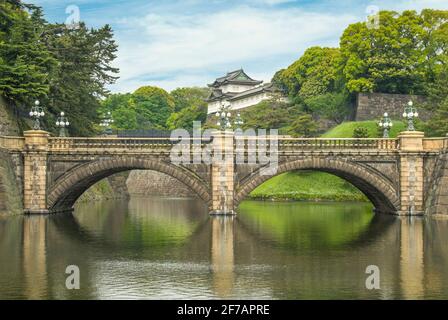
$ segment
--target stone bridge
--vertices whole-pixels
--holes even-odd
[[[364,193],[379,212],[401,215],[448,214],[448,138],[425,138],[422,132],[404,132],[396,139],[368,139],[274,138],[253,139],[236,136],[231,132],[216,132],[211,139],[191,139],[183,145],[169,139],[159,138],[63,138],[51,137],[46,131],[26,131],[23,137],[0,137],[0,149],[16,159],[16,179],[23,187],[23,206],[26,214],[42,214],[71,210],[81,194],[98,181],[118,172],[133,170],[154,170],[172,176],[195,192],[208,206],[212,214],[235,214],[239,204],[255,188],[275,175],[294,170],[315,170],[331,173],[348,181]],[[268,148],[265,156],[276,156],[278,164],[272,172],[263,161],[253,162],[246,161],[252,156],[260,154],[261,146]],[[190,161],[205,154],[215,155],[217,150],[227,155],[219,161]],[[180,164],[172,160],[173,147],[185,156]]]

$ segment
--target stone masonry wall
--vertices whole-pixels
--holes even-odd
[[[19,156],[11,154],[0,149],[0,215],[4,215],[21,214],[23,211],[23,203],[20,176],[17,176],[16,171],[21,173],[21,160]]]
[[[2,97],[0,95],[0,135],[15,136],[21,135],[20,134],[19,126],[16,119],[16,118]]]
[[[359,93],[357,99],[355,121],[379,120],[386,111],[393,120],[401,120],[404,108],[411,99],[417,106],[426,100],[421,96],[415,96],[399,94],[369,93]],[[419,108],[420,117],[423,120],[427,120],[430,116],[428,112]]]
[[[140,196],[145,195],[157,196],[176,197],[193,197],[196,195],[188,187],[176,179],[165,174],[153,171],[143,170],[136,170],[130,172],[127,182],[128,191],[131,196],[136,195]]]
[[[426,214],[437,214],[448,215],[448,154],[444,154],[439,156],[435,162],[435,168],[432,173],[431,178],[428,182],[426,197]],[[424,168],[429,171],[430,168]]]
[[[81,202],[97,201],[115,199],[129,199],[129,194],[126,182],[130,172],[123,172],[121,173],[115,174],[104,179],[95,184],[82,194],[78,201]]]

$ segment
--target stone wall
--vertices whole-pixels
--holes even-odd
[[[359,93],[356,102],[356,108],[355,121],[379,120],[385,112],[389,113],[392,119],[399,120],[403,118],[402,115],[404,108],[411,99],[417,106],[425,101],[425,98],[421,96],[415,96],[399,94],[369,93]],[[423,120],[427,120],[430,116],[428,112],[419,108],[420,118]]]
[[[426,214],[435,214],[448,215],[448,154],[444,154],[437,157],[435,163],[428,163],[429,166],[425,167],[426,172],[431,178],[427,180],[426,193]],[[430,169],[434,168],[434,170]]]
[[[123,172],[121,173],[115,174],[98,182],[91,187],[79,198],[78,202],[82,202],[97,201],[115,199],[129,199],[129,194],[126,182],[130,172]]]
[[[155,196],[178,197],[195,197],[195,193],[178,180],[165,174],[154,171],[144,170],[135,170],[130,172],[127,182],[128,191],[131,196],[136,195],[140,196],[147,195]]]
[[[21,160],[20,156],[6,152],[7,151],[0,150],[0,215],[23,214],[23,200],[21,187],[22,183],[16,172],[21,172]]]
[[[22,158],[19,154],[11,153],[5,150],[0,150],[0,215],[7,214],[19,214],[23,213],[23,204],[22,175],[23,163]],[[11,109],[0,95],[0,135],[16,136],[21,135],[18,123]]]
[[[17,136],[21,135],[18,123],[11,109],[0,95],[0,135]]]

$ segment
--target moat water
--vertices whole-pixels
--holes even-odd
[[[401,218],[373,214],[371,205],[364,203],[307,203],[299,202],[279,203],[248,201],[241,204],[238,217],[210,217],[201,201],[191,199],[134,198],[130,201],[109,201],[78,205],[74,214],[29,217],[17,216],[0,218],[0,299],[448,299],[448,220],[424,218]],[[77,265],[80,271],[80,290],[66,289],[66,268],[70,265]],[[378,266],[380,289],[366,289],[367,266]]]

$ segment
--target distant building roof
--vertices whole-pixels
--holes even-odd
[[[228,93],[222,93],[222,90],[218,89],[213,89],[210,95],[206,100],[208,102],[218,101],[222,100],[235,101],[246,98],[251,96],[256,95],[267,92],[274,93],[280,91],[271,83],[267,83],[269,84],[260,85],[254,88],[238,93],[226,92]]]
[[[245,73],[243,69],[240,69],[227,73],[227,75],[216,79],[213,83],[207,85],[211,87],[217,88],[225,84],[230,84],[228,83],[236,84],[240,84],[257,85],[262,83],[264,81],[261,81],[255,80],[251,78]]]
[[[252,89],[239,93],[233,96],[228,99],[230,101],[234,101],[246,98],[250,96],[259,94],[267,92],[272,93],[276,92],[279,90],[271,83],[266,83],[268,84],[261,85]]]
[[[238,93],[226,92],[228,93],[223,93],[221,89],[213,89],[209,96],[206,100],[206,102],[211,102],[220,100],[224,99],[228,99],[236,95]]]

